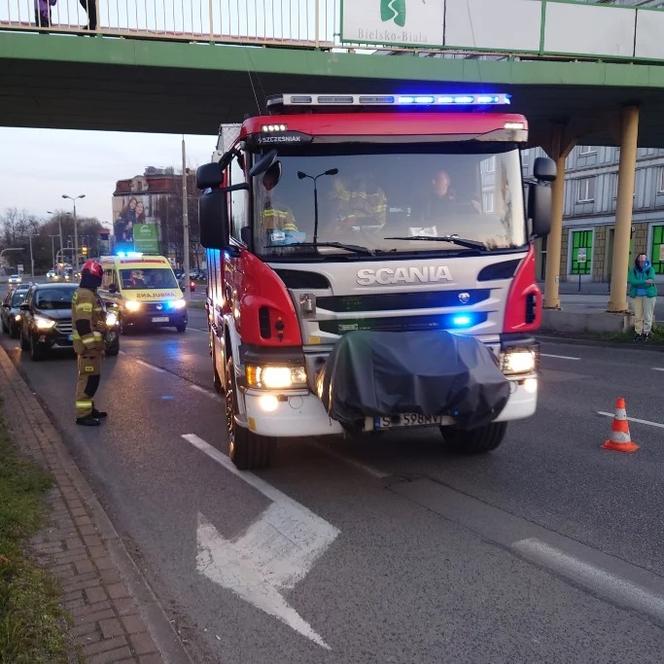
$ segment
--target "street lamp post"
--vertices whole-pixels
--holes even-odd
[[[78,262],[79,258],[78,251],[78,237],[77,228],[76,205],[76,200],[84,198],[86,194],[82,194],[77,196],[70,196],[63,193],[62,198],[72,200],[73,204],[73,213],[74,235],[74,263],[73,267],[75,273],[78,272]]]
[[[297,176],[300,180],[305,179],[311,179],[314,184],[314,224],[313,245],[317,245],[318,233],[318,206],[317,183],[318,178],[327,175],[338,175],[338,168],[333,168],[314,176],[309,175],[301,171],[297,171]]]
[[[34,261],[32,243],[32,237],[34,236],[38,236],[38,234],[28,234],[29,242],[30,257],[31,265],[31,276],[34,280]]]
[[[54,239],[59,235],[55,234],[53,235],[49,235],[52,245],[52,261],[53,269],[57,268],[56,267],[56,263],[55,244]]]

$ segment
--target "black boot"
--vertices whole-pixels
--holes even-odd
[[[100,419],[96,417],[92,413],[86,416],[76,418],[76,424],[84,426],[100,426]]]
[[[96,409],[93,404],[93,406],[92,417],[100,419],[105,418],[107,417],[108,413],[105,411],[101,411]]]

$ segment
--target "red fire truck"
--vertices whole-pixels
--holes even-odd
[[[555,163],[543,157],[534,162],[534,180],[523,182],[520,153],[529,136],[526,118],[500,108],[511,100],[507,94],[481,93],[375,95],[285,94],[269,99],[266,115],[246,118],[235,141],[218,161],[198,168],[201,241],[207,251],[208,278],[207,307],[215,387],[224,393],[230,457],[240,469],[268,466],[278,438],[382,431],[411,426],[439,427],[445,443],[464,453],[494,450],[503,439],[508,421],[531,416],[536,410],[538,347],[533,335],[541,320],[541,294],[536,284],[533,239],[548,234]]]

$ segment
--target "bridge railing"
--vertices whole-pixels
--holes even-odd
[[[230,43],[301,46],[327,48],[333,47],[340,20],[340,0],[0,0],[0,29],[10,29],[73,33],[90,32],[106,35]]]

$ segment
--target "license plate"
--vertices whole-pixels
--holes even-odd
[[[394,416],[385,416],[368,418],[373,420],[373,428],[376,430],[382,430],[396,428],[424,426],[433,426],[448,425],[453,423],[453,418],[444,415],[434,416],[425,416],[421,414],[413,413],[407,413]]]
[[[152,322],[155,323],[168,322],[170,317],[166,316],[159,316],[157,317],[152,317]]]

